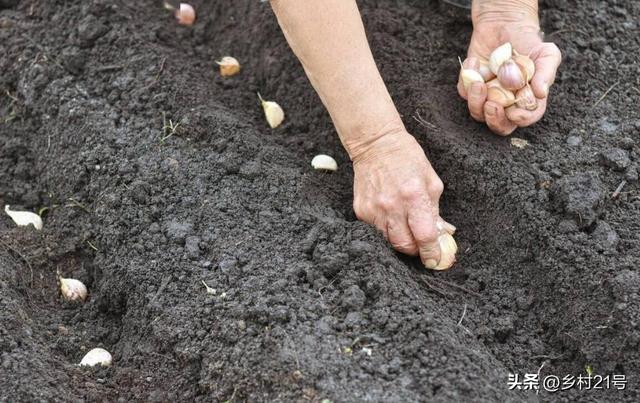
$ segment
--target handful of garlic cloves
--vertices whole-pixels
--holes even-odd
[[[460,75],[463,85],[466,90],[475,82],[487,82],[487,100],[497,103],[505,108],[515,105],[516,107],[532,111],[537,108],[537,100],[529,84],[535,72],[535,64],[528,56],[519,54],[512,46],[508,41],[495,49],[491,54],[489,60],[479,60],[479,71],[465,68],[461,65]]]

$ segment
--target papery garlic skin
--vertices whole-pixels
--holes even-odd
[[[311,162],[312,167],[317,170],[321,170],[336,171],[338,168],[337,162],[333,158],[327,155],[321,154],[314,157]]]
[[[497,77],[502,87],[508,90],[512,91],[516,91],[522,88],[527,84],[526,77],[526,72],[523,72],[520,66],[513,61],[513,59],[509,59],[500,66],[498,72]]]
[[[179,8],[175,11],[175,15],[177,20],[179,24],[188,26],[193,25],[194,21],[195,21],[196,17],[195,9],[190,5],[186,3],[180,3]]]
[[[112,355],[106,350],[102,348],[94,348],[87,353],[82,359],[79,365],[82,366],[93,366],[97,365],[106,366],[110,366],[112,362]]]
[[[489,68],[493,74],[498,75],[498,72],[501,65],[512,57],[512,47],[511,43],[507,42],[497,48],[491,53],[489,61]]]
[[[235,75],[239,73],[241,68],[240,64],[236,58],[229,56],[224,56],[221,60],[216,62],[219,66],[221,75],[226,77],[227,76],[231,76]]]
[[[448,269],[455,263],[456,259],[456,254],[458,249],[457,244],[455,240],[452,235],[447,232],[445,232],[438,237],[438,241],[440,246],[440,260],[434,270],[444,270]]]
[[[277,127],[281,124],[285,117],[284,112],[280,105],[275,102],[271,101],[265,101],[259,93],[258,95],[265,114],[266,119],[270,127],[273,129]]]
[[[75,279],[59,277],[60,292],[64,299],[70,302],[83,302],[86,300],[88,293],[86,286],[80,281]]]
[[[24,226],[33,225],[37,230],[41,230],[43,227],[43,221],[39,215],[31,212],[23,211],[18,211],[10,210],[10,205],[5,205],[4,209],[6,214],[10,216],[15,223],[19,226]]]
[[[537,109],[538,104],[535,96],[530,86],[526,85],[525,87],[517,91],[515,95],[516,99],[515,103],[517,107],[530,111]]]

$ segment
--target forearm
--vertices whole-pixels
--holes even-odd
[[[402,122],[376,66],[367,41],[360,14],[354,0],[271,0],[272,7],[289,44],[301,62],[311,82],[330,114],[342,142],[352,159],[358,158],[361,154],[366,153],[368,146],[387,133],[404,130]]]

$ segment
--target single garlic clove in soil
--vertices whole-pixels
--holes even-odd
[[[86,286],[80,281],[75,279],[59,277],[60,292],[64,299],[70,302],[83,302],[86,300],[88,293]]]
[[[516,91],[522,88],[527,84],[526,77],[526,72],[517,64],[513,60],[513,59],[509,59],[500,66],[497,76],[498,79],[503,88],[512,91]]]
[[[528,83],[532,79],[535,73],[535,64],[532,59],[525,55],[516,54],[512,59],[516,64],[520,66],[521,70],[525,73],[525,79]]]
[[[215,61],[219,65],[220,71],[220,75],[226,77],[235,75],[239,73],[241,67],[237,59],[233,57],[229,56],[225,56],[219,61]]]
[[[479,69],[478,71],[482,77],[485,82],[489,81],[495,78],[496,76],[491,70],[489,66],[489,62],[486,60],[481,59],[479,62]]]
[[[508,42],[496,48],[491,54],[489,61],[489,68],[493,74],[498,75],[498,72],[501,65],[512,57],[512,45]]]
[[[501,86],[497,79],[494,79],[487,83],[488,90],[487,91],[487,100],[497,103],[505,108],[510,106],[515,103],[515,95],[513,92],[506,89]]]
[[[97,365],[106,366],[110,366],[112,362],[112,357],[110,353],[106,350],[102,348],[94,348],[87,353],[82,359],[79,365],[82,366],[93,366]]]
[[[314,157],[311,162],[312,167],[317,170],[321,170],[336,171],[338,167],[336,161],[331,157],[327,155],[321,154]]]
[[[23,211],[18,211],[10,210],[10,205],[5,205],[5,213],[19,226],[25,226],[32,225],[38,230],[42,230],[43,224],[41,217],[37,214],[31,212]]]
[[[537,109],[537,100],[530,86],[526,85],[525,87],[519,90],[515,94],[516,99],[515,103],[517,107],[530,111]]]
[[[179,24],[189,26],[193,25],[194,21],[195,21],[196,17],[195,9],[190,5],[186,3],[180,3],[179,8],[175,10],[175,16]]]
[[[458,58],[461,68],[460,75],[461,81],[462,79],[463,86],[466,91],[469,91],[470,86],[475,82],[480,82],[484,83],[484,79],[480,73],[472,69],[464,68],[463,64],[460,58]]]
[[[455,240],[452,235],[446,232],[439,236],[438,240],[440,247],[440,254],[441,252],[440,260],[438,264],[433,270],[444,270],[448,269],[455,263],[456,259],[456,254],[458,249]]]
[[[270,127],[273,129],[277,127],[281,124],[285,117],[283,109],[275,102],[271,101],[266,101],[262,98],[260,94],[258,93],[259,98],[265,114],[266,119]]]

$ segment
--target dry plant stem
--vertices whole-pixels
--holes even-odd
[[[289,44],[301,62],[310,80],[330,114],[341,140],[352,160],[357,159],[364,154],[370,145],[386,134],[405,130],[404,126],[377,68],[367,41],[364,28],[355,0],[326,0],[322,1],[272,0],[271,4],[286,38]],[[311,14],[315,18],[307,18]]]

